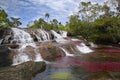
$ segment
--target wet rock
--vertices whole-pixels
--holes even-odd
[[[0,30],[0,44],[9,44],[10,42],[13,38],[13,30],[12,32],[11,28],[4,28]]]
[[[44,59],[48,61],[54,61],[56,58],[65,56],[65,53],[57,46],[53,43],[49,42],[45,42],[47,43],[42,43],[41,46],[43,47],[39,47],[39,53],[41,53],[41,55],[43,58]]]
[[[11,58],[10,60],[10,55],[11,51],[9,50],[7,46],[3,45],[0,45],[0,67],[10,66],[12,63]]]
[[[36,75],[35,74],[39,72],[39,73],[44,71],[46,67],[46,66],[45,62],[34,62],[31,61],[27,62],[20,64],[16,66],[12,66],[0,68],[0,80],[31,80],[32,77]]]
[[[23,30],[25,30],[25,31],[29,33],[35,42],[37,42],[49,40],[53,40],[54,38],[54,37],[50,30],[48,31],[49,30],[39,29],[32,28],[28,28]]]
[[[11,49],[18,49],[19,47],[19,45],[11,44],[6,45]]]
[[[35,60],[36,56],[35,48],[30,46],[28,46],[23,50],[23,54],[24,53],[29,56],[29,57],[31,60]]]

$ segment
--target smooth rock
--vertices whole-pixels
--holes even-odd
[[[0,80],[31,80],[33,76],[34,76],[38,73],[42,72],[46,69],[46,65],[45,62],[37,62],[29,61],[24,63],[23,63],[16,66],[12,66],[0,68]]]

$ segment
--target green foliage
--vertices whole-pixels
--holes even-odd
[[[35,20],[33,25],[28,27],[33,28],[39,28],[47,30],[58,30],[58,27],[61,26],[58,22],[57,19],[53,19],[52,21],[48,22],[47,22],[42,18],[38,19],[40,20]]]
[[[9,23],[9,19],[7,18],[8,16],[6,12],[4,11],[5,10],[0,7],[0,28],[7,27],[8,23]]]
[[[11,22],[8,24],[12,27],[17,27],[21,25],[23,23],[20,22],[20,18],[17,18],[11,17],[12,22]]]
[[[108,6],[107,2],[102,5],[97,4],[93,4],[90,2],[81,2],[81,7],[78,13],[80,14],[84,13],[84,17],[86,18],[81,17],[81,15],[77,16],[79,15],[71,15],[69,19],[69,21],[66,25],[67,28],[65,28],[68,32],[68,34],[72,36],[76,36],[80,35],[84,37],[86,39],[90,41],[92,41],[99,44],[118,44],[120,41],[120,18],[118,7],[119,7],[119,0],[116,0],[118,3],[116,3],[112,0],[111,0],[111,4],[115,6],[116,5],[118,4],[118,6],[116,6],[116,8],[117,12],[115,12],[111,11],[110,7]],[[103,11],[104,13],[100,15],[99,13],[101,13],[98,11]],[[90,14],[87,13],[89,12]]]
[[[95,21],[95,25],[98,32],[95,34],[99,35],[97,36],[95,42],[100,43],[107,43],[105,44],[112,43],[118,43],[120,40],[120,34],[119,36],[120,32],[120,22],[119,24],[120,20],[120,19],[116,17],[111,17],[113,18],[105,18],[99,19]]]
[[[5,10],[0,7],[0,29],[4,28],[5,27],[17,27],[22,24],[19,20],[21,18],[17,18],[11,17],[11,19],[12,20],[11,22],[8,18],[8,15],[5,11]]]

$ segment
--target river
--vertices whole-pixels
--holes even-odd
[[[93,53],[78,55],[78,56],[63,57],[57,58],[56,61],[50,62],[52,63],[47,64],[47,66],[46,70],[42,73],[37,74],[36,76],[31,79],[34,80],[120,80],[120,57],[119,59],[120,55],[120,50],[119,48],[107,47],[103,47],[94,49],[95,50]]]

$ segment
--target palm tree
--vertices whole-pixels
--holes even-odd
[[[45,23],[44,19],[40,18],[39,21],[39,23],[41,27],[42,30]]]
[[[49,16],[50,17],[49,13],[46,13],[45,16],[47,19],[47,23],[48,21]]]
[[[13,27],[17,27],[22,24],[19,20],[21,19],[19,18],[17,18],[11,17],[12,21],[13,21],[12,24]]]
[[[57,30],[58,28],[58,20],[57,19],[53,19],[52,24],[53,22],[54,29]]]

